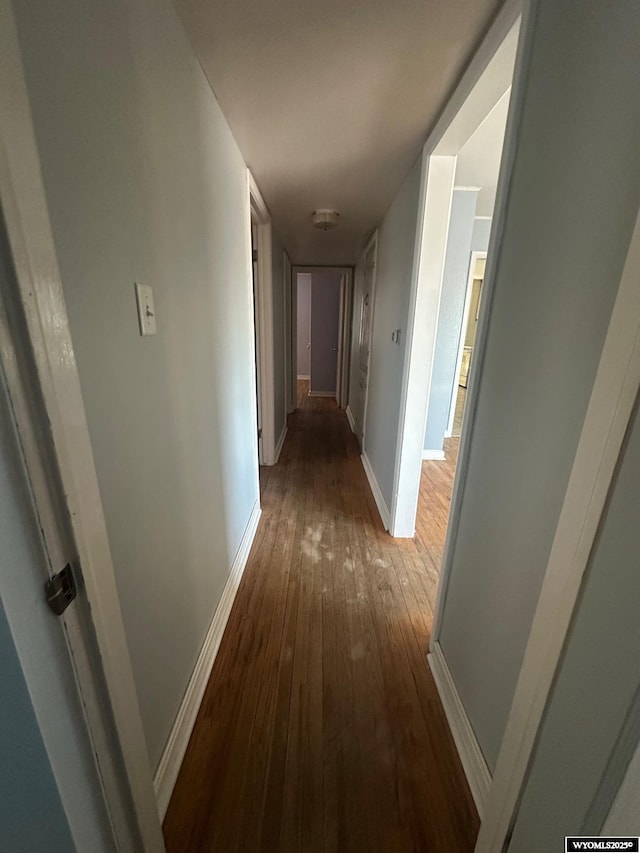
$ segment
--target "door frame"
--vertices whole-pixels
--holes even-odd
[[[276,463],[275,410],[275,393],[273,313],[272,246],[272,225],[269,211],[251,172],[247,169],[247,178],[251,221],[257,230],[257,280],[255,284],[256,299],[254,316],[257,320],[255,331],[256,347],[256,406],[260,408],[262,437],[258,444],[259,450],[259,464],[270,466]],[[258,424],[258,413],[256,409],[255,420]]]
[[[297,278],[298,273],[333,272],[342,274],[345,278],[345,284],[341,289],[338,337],[338,364],[342,368],[338,370],[337,378],[336,399],[340,408],[345,408],[348,400],[349,384],[349,368],[351,349],[351,314],[352,310],[354,269],[352,266],[316,265],[305,265],[293,264],[291,270],[291,286],[296,295],[292,300],[297,309]],[[297,346],[297,311],[291,315],[292,340],[295,344],[294,351]],[[293,385],[297,382],[297,370],[291,373]],[[297,366],[292,361],[292,367]]]
[[[44,429],[51,441],[48,463],[57,474],[68,513],[70,530],[82,575],[82,593],[66,613],[67,639],[79,693],[86,710],[87,728],[102,775],[104,799],[112,819],[115,845],[119,851],[141,849],[148,853],[164,851],[160,820],[120,606],[93,456],[49,216],[14,19],[8,0],[2,0],[0,7],[0,55],[1,59],[0,110],[8,120],[0,127],[0,198],[17,281],[10,295],[23,315],[24,339],[37,375],[26,390],[17,371],[15,341],[8,339],[8,327],[3,325],[1,348],[10,395],[31,483],[39,517],[46,520],[50,543],[63,533],[56,528],[41,470],[42,448],[33,441],[34,431]],[[26,401],[26,394],[39,394],[45,422],[33,423]],[[83,631],[73,624],[83,617],[90,623],[99,656],[99,665]],[[132,809],[140,839],[136,843],[126,822],[125,814]],[[112,771],[114,737],[122,755],[121,772]],[[108,693],[107,705],[101,695],[100,683]]]
[[[487,251],[474,251],[470,254],[469,270],[466,287],[462,321],[460,332],[460,336],[454,376],[454,381],[450,403],[449,412],[445,437],[451,437],[453,430],[453,426],[461,368],[465,342],[466,330],[469,316],[473,287],[475,265],[478,260],[487,258]]]
[[[423,448],[435,346],[457,154],[478,125],[478,114],[485,116],[511,86],[511,95],[485,276],[484,310],[478,328],[478,351],[481,356],[490,308],[495,260],[492,246],[498,243],[504,226],[506,202],[514,153],[515,137],[526,81],[520,71],[523,66],[523,32],[526,27],[532,0],[506,0],[470,63],[423,148],[421,184],[414,251],[407,334],[401,392],[400,419],[396,448],[390,531],[394,537],[409,538],[414,536]],[[508,40],[521,17],[514,72],[508,85],[500,75],[493,75],[487,86],[475,87],[485,70],[505,46],[511,47]],[[469,432],[463,428],[449,527],[455,526],[457,485],[464,480]],[[467,423],[471,422],[477,400],[472,372],[467,397]],[[475,357],[476,368],[482,358]]]

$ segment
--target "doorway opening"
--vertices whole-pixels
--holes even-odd
[[[292,365],[292,371],[295,382],[298,407],[305,396],[334,398],[339,408],[346,408],[348,396],[349,345],[351,336],[353,270],[349,267],[294,266],[292,272],[292,315],[295,361]]]
[[[494,213],[501,217],[510,163],[502,155],[508,120],[510,99],[521,19],[515,9],[485,56],[484,62],[459,98],[446,110],[434,140],[426,143],[423,164],[423,204],[413,308],[413,325],[408,342],[408,361],[405,369],[402,417],[390,532],[399,537],[421,536],[432,550],[435,564],[441,567],[450,525],[450,509],[455,484],[465,466],[465,431],[474,407],[474,377],[481,362],[485,335],[483,317],[490,299],[490,278],[485,285],[485,268],[491,270]]]
[[[466,402],[466,395],[473,354],[475,343],[486,261],[486,251],[472,251],[471,255],[465,301],[452,394],[449,406],[449,418],[445,437],[460,438]]]

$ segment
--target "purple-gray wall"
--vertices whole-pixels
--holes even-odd
[[[311,369],[310,391],[318,393],[336,394],[338,334],[341,274],[333,272],[313,272],[312,276],[311,297]]]
[[[310,373],[310,352],[311,308],[311,273],[298,273],[297,279],[297,377],[308,377]]]

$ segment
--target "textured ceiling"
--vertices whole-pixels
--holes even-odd
[[[272,215],[274,224],[294,263],[327,264],[354,263],[368,234],[382,218],[469,58],[501,3],[496,0],[266,0],[176,0],[176,5],[195,50]],[[323,207],[336,208],[341,214],[339,227],[334,232],[321,232],[311,226],[312,210]]]

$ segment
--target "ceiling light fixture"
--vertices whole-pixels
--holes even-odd
[[[315,227],[325,231],[335,228],[337,226],[339,218],[339,214],[336,210],[330,209],[318,209],[313,212],[312,218],[313,224]]]

